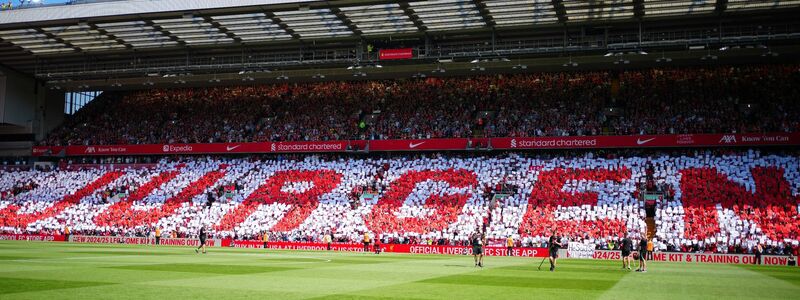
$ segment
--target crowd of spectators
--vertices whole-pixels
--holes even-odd
[[[365,231],[386,242],[447,244],[463,244],[475,230],[485,230],[489,239],[502,240],[511,237],[521,246],[542,246],[554,227],[571,240],[594,244],[599,249],[613,249],[620,238],[647,234],[645,207],[639,195],[650,186],[666,192],[657,202],[652,231],[655,248],[661,251],[703,251],[727,253],[749,253],[758,243],[774,254],[797,246],[800,232],[798,205],[800,190],[800,160],[795,152],[762,155],[758,150],[723,152],[630,153],[625,151],[584,151],[577,155],[513,153],[489,155],[452,155],[448,154],[367,156],[325,155],[258,156],[243,158],[197,157],[165,158],[156,163],[110,170],[102,166],[69,169],[8,171],[0,174],[0,228],[7,232],[56,232],[70,226],[72,233],[134,235],[159,229],[166,236],[194,236],[203,225],[213,236],[255,240],[269,231],[276,239],[294,241],[318,241],[328,233],[337,241],[360,241]]]
[[[800,65],[747,65],[633,70],[618,72],[571,72],[375,81],[296,83],[226,87],[157,89],[134,92],[103,94],[69,118],[42,142],[47,145],[145,144],[366,139],[405,139],[409,138],[596,135],[772,132],[800,131]]]

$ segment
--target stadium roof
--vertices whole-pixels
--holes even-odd
[[[340,40],[355,40],[423,36],[436,36],[461,33],[507,31],[527,31],[543,26],[565,26],[614,21],[649,20],[667,17],[699,17],[740,12],[751,12],[793,9],[800,7],[800,0],[597,0],[593,1],[571,0],[449,0],[415,1],[352,0],[336,1],[280,0],[185,0],[156,1],[130,0],[41,7],[0,12],[0,63],[27,73],[35,73],[36,65],[48,60],[69,57],[93,58],[143,51],[189,51],[193,49],[239,47],[296,43],[322,43]]]
[[[0,39],[34,54],[43,55],[74,51],[86,52],[157,47],[175,47],[208,44],[254,43],[292,39],[311,40],[352,36],[375,36],[428,32],[437,32],[492,27],[500,28],[513,26],[578,22],[682,15],[708,14],[725,10],[732,11],[773,9],[800,5],[800,0],[739,1],[683,0],[604,0],[592,1],[570,0],[454,0],[414,1],[309,1],[298,0],[242,1],[206,0],[202,1],[115,1],[8,11],[0,13],[1,27],[23,27],[0,31]],[[57,26],[43,25],[61,23]]]

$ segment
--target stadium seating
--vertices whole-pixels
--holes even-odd
[[[756,65],[729,67],[650,69],[619,72],[580,72],[482,76],[463,78],[429,78],[422,80],[335,82],[159,90],[104,95],[89,104],[51,133],[43,143],[48,145],[148,144],[364,139],[396,139],[482,136],[487,137],[562,136],[566,135],[781,132],[800,131],[800,104],[796,101],[800,96],[800,67],[796,65]]]
[[[654,184],[672,192],[657,202],[655,241],[660,250],[747,252],[758,242],[776,251],[797,245],[800,223],[798,216],[800,185],[800,158],[796,153],[763,155],[757,150],[743,152],[675,154],[654,152],[624,156],[624,151],[602,157],[596,153],[533,156],[518,154],[463,156],[458,155],[332,156],[255,157],[246,159],[227,159],[188,157],[173,161],[166,159],[147,167],[108,170],[103,165],[77,170],[9,171],[0,175],[3,197],[0,203],[0,225],[5,232],[57,232],[69,225],[75,233],[98,234],[137,234],[159,226],[164,234],[195,235],[200,226],[208,226],[215,237],[253,238],[268,230],[287,240],[318,240],[328,231],[338,240],[358,241],[366,230],[386,240],[412,242],[430,239],[445,244],[460,243],[484,224],[491,240],[513,236],[524,245],[541,245],[554,227],[574,240],[588,241],[603,247],[622,237],[646,233],[644,205],[637,197],[647,176],[652,176]],[[491,195],[502,190],[510,194],[490,208]]]

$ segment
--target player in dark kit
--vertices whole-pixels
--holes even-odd
[[[632,240],[627,237],[626,237],[622,240],[620,249],[622,253],[622,261],[623,265],[622,269],[626,269],[630,270],[631,269],[630,265],[631,259],[630,255],[631,255],[633,245],[632,244]]]
[[[636,271],[639,272],[647,272],[646,269],[646,258],[648,254],[648,243],[647,239],[643,236],[639,242],[639,266]]]
[[[556,230],[553,230],[550,238],[548,243],[549,251],[549,261],[551,266],[550,269],[551,272],[555,270],[557,262],[558,255],[558,251],[561,247],[561,239],[558,235]]]
[[[472,247],[475,264],[475,266],[479,267],[483,267],[483,248],[484,238],[480,232],[476,230],[476,232],[472,234],[470,240]]]
[[[206,254],[206,248],[205,248],[207,236],[205,228],[205,226],[201,227],[198,237],[199,235],[200,246],[196,249],[195,250],[197,254],[202,248],[202,253],[205,254]]]
[[[754,249],[754,256],[755,254],[754,264],[762,265],[762,260],[763,248],[759,242]]]

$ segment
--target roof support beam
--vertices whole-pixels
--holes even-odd
[[[487,27],[494,28],[496,24],[491,14],[488,9],[487,5],[484,2],[484,0],[473,0],[471,1],[475,4],[480,14]]]
[[[95,24],[91,23],[87,23],[87,24],[91,29],[96,31],[110,40],[115,42],[121,45],[123,45],[128,49],[133,49],[132,45],[126,44],[123,40],[118,38],[114,35],[108,32],[104,29],[99,27]]]
[[[427,28],[424,24],[419,18],[414,11],[410,6],[408,1],[401,1],[398,3],[403,12],[414,24],[420,32],[427,32]]]
[[[557,16],[560,23],[566,23],[567,19],[565,6],[563,5],[563,1],[561,0],[551,0],[551,1],[553,8],[554,12],[555,11]]]
[[[53,34],[42,29],[42,28],[36,27],[38,28],[33,28],[39,33],[44,34],[49,38],[55,40],[56,42],[64,44],[66,47],[71,48],[74,50],[80,51],[80,48]]]
[[[283,30],[288,34],[292,36],[292,39],[296,40],[300,40],[300,35],[298,34],[285,23],[277,16],[274,13],[270,12],[264,12],[267,17],[268,18],[275,24],[276,24]]]
[[[331,6],[329,9],[344,25],[348,27],[348,29],[356,35],[360,37],[363,35],[362,31],[337,7],[335,7]]]
[[[715,4],[715,11],[720,14],[725,12],[727,8],[728,0],[717,0]]]
[[[150,26],[154,28],[155,30],[168,37],[173,41],[177,42],[180,46],[186,46],[186,42],[182,40],[164,28],[156,24],[150,20],[145,20],[145,23]]]
[[[634,16],[637,18],[641,19],[645,15],[644,4],[644,0],[633,0],[633,4]]]
[[[236,36],[226,28],[219,23],[208,16],[203,16],[204,21],[209,24],[214,28],[223,33],[230,38],[234,40],[235,43],[240,43],[242,39]]]

